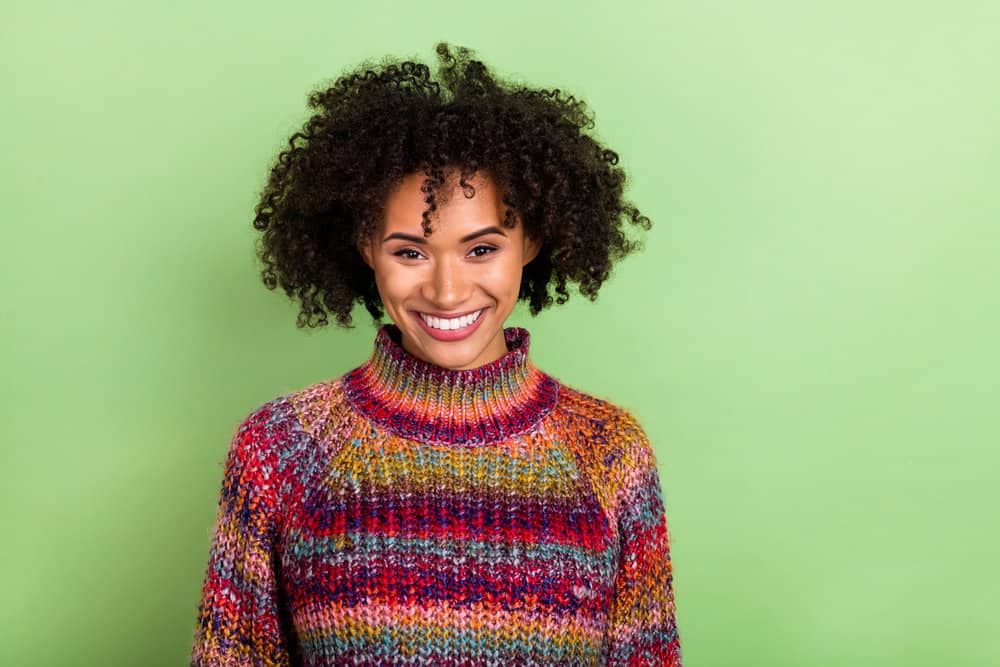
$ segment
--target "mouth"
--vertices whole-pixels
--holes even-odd
[[[481,323],[487,308],[482,308],[461,316],[452,318],[439,318],[417,311],[412,311],[423,328],[429,335],[438,340],[447,341],[453,341],[463,339],[475,331]]]

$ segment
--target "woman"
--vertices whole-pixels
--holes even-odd
[[[370,359],[343,375],[263,403],[241,422],[230,445],[192,651],[191,665],[681,665],[665,514],[654,454],[641,426],[627,409],[565,385],[533,364],[528,330],[503,325],[518,300],[528,301],[532,315],[566,299],[569,280],[593,300],[615,261],[638,247],[623,235],[622,218],[649,229],[649,221],[621,197],[625,177],[614,154],[582,131],[594,125],[584,104],[556,91],[534,90],[497,80],[468,50],[441,44],[438,83],[422,63],[386,61],[341,78],[309,99],[316,113],[279,156],[256,211],[264,282],[300,299],[299,327],[327,324],[327,312],[350,328],[352,307],[360,301],[379,325]]]

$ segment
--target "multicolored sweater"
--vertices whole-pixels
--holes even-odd
[[[498,360],[470,370],[450,370],[419,359],[402,348],[399,328],[387,323],[378,330],[371,358],[342,376],[289,393],[258,406],[238,425],[228,451],[191,654],[191,666],[539,666],[681,666],[668,536],[656,459],[642,428],[626,409],[567,386],[537,368],[529,357],[529,332],[516,326],[504,329],[508,352]]]

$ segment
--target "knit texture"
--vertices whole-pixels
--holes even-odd
[[[342,376],[274,398],[253,410],[237,427],[228,449],[191,654],[191,666],[540,666],[681,666],[668,535],[656,459],[644,431],[630,411],[566,385],[538,369],[529,357],[530,333],[515,326],[504,330],[508,352],[498,360],[468,371],[444,369],[411,355],[401,346],[399,328],[387,323],[378,330],[371,358]]]

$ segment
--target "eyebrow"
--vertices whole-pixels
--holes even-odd
[[[491,226],[479,230],[461,238],[459,242],[464,243],[479,237],[493,233],[497,233],[506,236],[502,229],[496,226]],[[383,243],[393,239],[400,239],[409,241],[420,244],[426,244],[427,240],[424,238],[399,232],[395,232],[387,236],[383,239]]]

